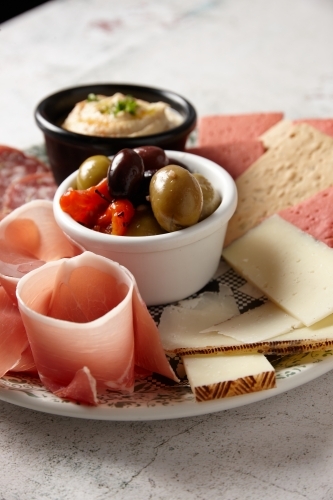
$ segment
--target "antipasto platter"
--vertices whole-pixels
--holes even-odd
[[[73,392],[55,385],[45,371],[25,369],[29,364],[34,365],[30,352],[24,352],[17,366],[25,366],[23,370],[6,371],[0,381],[0,399],[23,407],[54,414],[82,418],[110,420],[153,420],[200,415],[238,407],[266,399],[306,383],[333,369],[333,308],[329,273],[322,273],[321,267],[331,269],[333,233],[331,164],[333,156],[333,120],[308,120],[289,122],[278,113],[226,117],[203,117],[199,129],[199,144],[188,148],[189,152],[207,158],[224,167],[236,183],[239,197],[237,209],[228,226],[223,255],[218,270],[206,286],[190,297],[172,304],[148,307],[151,332],[161,360],[166,355],[168,363],[157,376],[153,364],[141,365],[142,372],[135,372],[134,391],[127,391],[127,381],[113,382],[96,396],[95,381],[87,367],[78,370],[79,377],[73,379],[75,393],[77,385],[89,386],[90,398],[72,397]],[[56,189],[43,147],[32,148],[27,154],[2,146],[0,152],[1,220],[32,199],[52,200]],[[12,283],[2,280],[1,294],[5,291],[14,296]],[[137,326],[137,315],[146,326],[148,317],[134,312],[134,322]],[[6,316],[4,308],[0,319],[5,332]],[[2,270],[7,268],[6,257],[2,257]],[[134,287],[134,304],[140,304]],[[302,249],[298,255],[288,247]],[[22,281],[17,290],[19,298]],[[140,339],[139,348],[144,348]]]

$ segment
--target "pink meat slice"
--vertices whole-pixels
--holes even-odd
[[[256,140],[262,134],[277,123],[283,118],[283,113],[277,112],[275,113],[257,113],[226,115],[211,115],[200,117],[198,125],[198,145],[201,146],[219,145],[229,143]]]
[[[135,343],[135,363],[138,368],[160,374],[175,381],[179,381],[175,375],[166,357],[161,341],[158,329],[140,295],[137,285],[135,284],[133,296],[134,321]]]
[[[7,188],[3,197],[3,204],[2,209],[3,213],[8,213],[17,208],[33,200],[40,199],[52,201],[57,188],[53,175],[49,172],[44,172],[42,173],[36,173],[30,174],[12,182]]]
[[[220,165],[235,179],[240,175],[262,155],[265,151],[261,142],[256,140],[248,140],[241,142],[234,142],[225,144],[217,145],[204,146],[193,148],[189,148],[187,152],[201,156],[210,160]]]
[[[165,367],[166,359],[155,324],[136,289],[133,276],[118,264],[107,259],[86,251],[80,256],[47,263],[43,267],[33,271],[20,280],[17,290],[20,311],[24,322],[38,372],[42,381],[47,388],[58,395],[64,395],[68,398],[94,405],[92,379],[96,381],[97,388],[108,389],[124,393],[132,393],[134,386],[134,366],[136,361],[145,369],[171,375],[175,379],[173,372]],[[147,350],[143,356],[142,349]],[[135,356],[138,348],[139,356]]]
[[[77,371],[73,379],[70,384],[66,387],[53,391],[57,396],[63,398],[68,399],[72,399],[77,402],[94,406],[98,404],[96,381],[92,376],[88,368],[84,367]]]
[[[32,353],[30,345],[28,345],[24,351],[22,353],[19,361],[12,367],[10,371],[13,372],[27,372],[37,374],[37,370]]]
[[[28,156],[21,151],[4,145],[0,145],[0,208],[2,208],[2,202],[4,194],[7,188],[12,182],[16,181],[29,174],[38,173],[49,172],[49,167],[37,158]]]
[[[17,282],[20,278],[32,270],[45,264],[45,262],[56,260],[65,257],[71,257],[82,253],[83,249],[67,238],[56,223],[54,218],[52,201],[43,200],[34,200],[14,210],[0,222],[0,283],[15,302],[16,298],[15,294]]]
[[[303,231],[306,232],[315,238],[325,243],[333,249],[333,187],[329,187],[300,203],[294,206],[286,208],[277,214]]]
[[[2,286],[0,286],[0,369],[0,378],[19,363],[22,354],[28,346],[28,340],[23,322],[18,308],[13,303]]]

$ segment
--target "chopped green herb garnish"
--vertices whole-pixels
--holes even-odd
[[[89,95],[88,93],[87,100],[89,102],[98,101],[98,98],[96,94],[92,93],[90,93]]]
[[[128,113],[132,115],[135,115],[138,107],[138,105],[136,101],[133,97],[129,96],[126,96],[126,98],[122,100],[119,100],[114,106],[112,110],[113,114],[116,115],[120,112],[123,111]]]

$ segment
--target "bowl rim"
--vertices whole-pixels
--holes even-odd
[[[224,168],[212,161],[198,155],[186,152],[166,150],[166,154],[171,156],[176,160],[186,162],[188,159],[190,163],[189,167],[194,169],[199,164],[209,171],[218,175],[221,181],[219,188],[222,196],[221,203],[214,213],[207,218],[190,227],[177,231],[160,235],[144,236],[117,236],[94,232],[94,244],[103,244],[112,242],[113,247],[111,251],[129,253],[142,252],[146,253],[151,252],[164,251],[169,249],[182,247],[203,239],[215,232],[219,230],[226,225],[234,213],[237,205],[238,198],[236,184],[230,175]],[[54,215],[58,224],[69,237],[83,246],[82,237],[91,235],[92,230],[81,225],[71,218],[71,216],[61,210],[59,202],[61,196],[73,183],[77,174],[76,170],[60,184],[55,194],[53,204]],[[68,229],[69,233],[65,231]]]
[[[92,83],[79,86],[64,88],[43,98],[37,105],[34,112],[34,118],[39,128],[46,134],[57,138],[65,142],[81,145],[83,140],[87,144],[104,145],[111,144],[121,141],[128,141],[130,147],[131,142],[136,143],[142,138],[147,144],[151,140],[158,140],[162,141],[167,140],[171,137],[181,136],[189,133],[195,128],[197,120],[197,114],[196,110],[190,101],[178,93],[174,91],[156,87],[126,83]],[[160,101],[163,97],[167,103],[173,103],[185,111],[185,117],[183,123],[164,132],[142,136],[134,137],[106,137],[87,135],[69,131],[58,125],[48,117],[47,108],[54,100],[58,101],[68,94],[83,93],[87,95],[95,89],[95,93],[104,93],[106,88],[112,89],[111,92],[121,91],[150,93],[157,96]],[[76,103],[83,99],[83,96],[73,102],[72,108],[68,110],[68,114]]]

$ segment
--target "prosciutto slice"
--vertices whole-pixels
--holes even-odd
[[[16,303],[16,286],[20,278],[32,270],[43,265],[48,261],[52,261],[61,258],[74,256],[82,253],[83,249],[78,245],[67,238],[56,223],[53,214],[53,205],[51,201],[43,200],[34,200],[20,207],[4,218],[0,223],[0,283],[14,302]]]
[[[17,362],[10,370],[12,372],[27,372],[35,374],[37,374],[37,371],[30,345],[28,345],[22,353],[19,360]],[[22,324],[23,326],[23,321]],[[27,341],[27,336],[26,339]]]
[[[42,267],[30,272],[20,280],[17,289],[18,304],[39,375],[44,385],[51,391],[60,396],[90,404],[96,404],[96,389],[109,389],[126,393],[132,392],[134,387],[135,363],[144,370],[153,371],[177,380],[166,358],[156,326],[139,294],[134,278],[129,271],[113,261],[85,251],[82,255],[47,263]]]
[[[23,323],[18,308],[13,303],[2,286],[0,286],[0,358],[0,378],[8,371],[14,368],[19,362],[21,358],[21,354],[28,348],[28,341]]]

